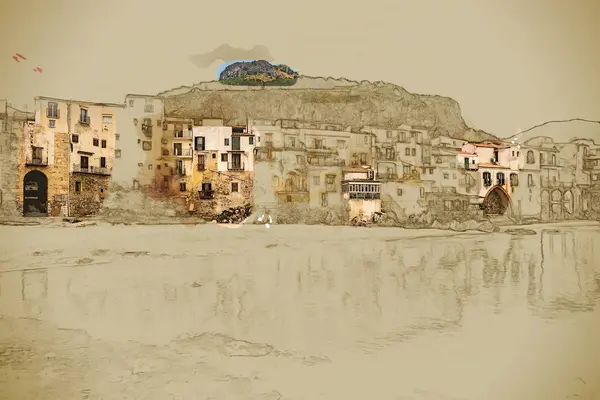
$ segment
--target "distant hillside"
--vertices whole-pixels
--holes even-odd
[[[357,130],[364,126],[386,127],[392,129],[402,124],[406,124],[428,128],[434,136],[445,135],[472,141],[497,140],[494,136],[485,132],[472,129],[466,125],[462,117],[459,104],[453,99],[441,96],[413,94],[396,85],[382,82],[352,81],[346,79],[320,78],[300,76],[294,86],[228,86],[216,81],[199,83],[190,87],[181,87],[158,94],[165,97],[165,112],[173,117],[192,118],[222,118],[231,125],[245,123],[247,118],[273,120],[285,119],[345,125]]]
[[[263,60],[255,61],[240,61],[227,66],[221,73],[219,79],[220,83],[228,85],[238,85],[261,86],[265,85],[272,86],[291,86],[295,84],[299,76],[297,72],[285,65],[275,65]]]
[[[550,121],[524,131],[520,134],[511,136],[508,140],[518,139],[521,144],[531,139],[538,137],[546,137],[551,139],[556,143],[564,143],[579,139],[583,139],[592,140],[596,143],[600,144],[600,123],[596,122],[579,119],[564,121]]]

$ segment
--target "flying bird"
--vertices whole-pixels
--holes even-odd
[[[20,60],[27,60],[27,58],[22,54],[17,52],[13,57],[12,57],[15,61],[20,63]],[[35,68],[33,68],[33,71],[36,72],[42,73],[43,71],[43,69],[38,66]]]

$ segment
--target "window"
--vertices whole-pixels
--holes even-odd
[[[420,197],[423,198],[425,197],[425,188],[421,187],[420,190]]]
[[[294,148],[295,146],[295,138],[293,137],[289,137],[288,139],[289,147]]]
[[[485,187],[488,187],[492,185],[491,173],[489,172],[484,172],[483,175],[483,182]]]
[[[318,176],[313,176],[313,185],[315,186],[319,186],[320,184],[320,177]]]
[[[146,103],[144,107],[144,112],[149,113],[155,112],[154,111],[154,106],[151,102],[151,100],[146,100]]]
[[[97,138],[93,138],[93,146],[98,147],[99,145],[99,139]]]
[[[180,182],[180,191],[182,192],[186,191],[186,182]]]
[[[222,154],[221,155],[221,162],[227,162],[228,160],[228,154],[224,153]]]
[[[330,175],[326,176],[326,183],[327,185],[331,185],[335,184],[335,176],[333,175]]]
[[[386,159],[391,160],[395,159],[394,158],[394,149],[390,148],[386,148]]]
[[[81,169],[88,169],[89,167],[89,158],[86,156],[80,156],[80,165]]]
[[[195,150],[198,151],[204,151],[205,149],[205,138],[200,136],[194,138],[195,142]]]
[[[500,172],[496,174],[497,181],[497,185],[499,185],[501,186],[505,184],[505,174]]]
[[[363,139],[364,144],[368,144],[369,142],[369,138],[366,134]]]
[[[324,147],[323,144],[323,140],[321,139],[314,139],[314,148],[317,149],[322,149]]]
[[[47,117],[50,118],[59,118],[59,116],[58,103],[54,102],[50,102],[48,103],[47,112]]]
[[[410,156],[411,153],[410,148],[405,148],[405,154],[406,156]]]
[[[445,180],[449,179],[449,173],[444,173],[443,175],[443,179]]]
[[[408,166],[403,166],[403,173],[405,174],[409,174],[410,172],[410,167]]]
[[[88,110],[84,108],[81,108],[80,111],[80,117],[79,122],[84,124],[88,124],[90,123],[90,119],[88,114]]]
[[[528,174],[528,186],[530,187],[534,186],[534,183],[532,174]]]
[[[551,165],[555,165],[557,164],[556,161],[556,155],[554,154],[552,154],[551,159]]]
[[[545,161],[545,155],[544,153],[540,153],[540,164],[542,164],[543,165]]]
[[[51,119],[51,120],[48,121],[48,127],[51,128],[55,128],[56,120]]]
[[[361,153],[360,156],[360,161],[361,165],[366,165],[367,163],[367,154],[363,153]]]
[[[534,153],[532,150],[528,150],[527,152],[526,159],[526,163],[529,164],[535,164],[535,158]]]
[[[107,146],[107,141],[105,140],[101,140],[101,146],[102,148],[106,148]]]
[[[116,133],[118,134],[115,134],[115,139],[116,141],[120,140],[120,134]]]
[[[134,100],[129,100],[129,107],[133,107],[134,105]]]
[[[387,138],[391,138],[392,136],[392,132],[390,131],[386,131],[386,136]]]
[[[162,127],[163,125],[161,120],[159,119],[157,120],[156,121],[156,126],[158,127]]]
[[[511,173],[510,176],[510,182],[511,186],[518,186],[518,175],[515,173]]]
[[[103,115],[103,124],[109,125],[107,124],[112,124],[112,115]]]
[[[102,168],[106,168],[106,157],[100,157],[100,167]]]
[[[453,179],[456,179],[457,177],[456,173],[453,173],[452,176]]]
[[[148,170],[152,170],[153,169],[153,165],[152,164],[148,164]],[[157,169],[160,169],[160,165],[159,166],[158,164]]]
[[[76,181],[75,184],[75,192],[81,192],[82,190],[82,183],[80,181]]]
[[[121,150],[119,149],[115,149],[115,158],[121,158]]]
[[[434,173],[433,170],[434,172],[433,168],[429,168],[429,174],[433,174]]]
[[[145,151],[150,151],[152,148],[152,142],[150,141],[143,141],[142,144],[142,149]]]
[[[239,190],[239,183],[237,182],[232,182],[231,185],[231,190],[232,194],[234,192],[238,192]]]
[[[411,149],[411,154],[412,156],[416,156],[416,149],[414,148]]]
[[[212,153],[212,158],[215,159],[216,157],[216,153]]]
[[[72,137],[72,142],[75,143],[79,143],[79,136],[77,134],[73,134]]]
[[[249,138],[249,145],[253,145],[254,143],[254,138],[255,137],[251,136]]]
[[[403,194],[403,190],[400,188],[397,189],[397,194],[398,196],[402,196]]]
[[[327,207],[328,205],[328,198],[327,193],[321,193],[321,206],[323,207]]]
[[[229,146],[229,138],[225,138],[224,140],[224,144],[225,146]]]
[[[300,155],[297,155],[296,158],[296,164],[299,165],[303,165],[304,163],[304,157]]]

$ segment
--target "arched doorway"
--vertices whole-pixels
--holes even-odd
[[[48,197],[48,181],[46,175],[42,172],[38,170],[32,170],[25,175],[23,179],[23,216],[48,216],[48,211],[47,199]]]
[[[501,188],[497,186],[490,190],[486,196],[483,202],[483,207],[484,215],[504,215],[510,204],[510,200],[507,194]]]

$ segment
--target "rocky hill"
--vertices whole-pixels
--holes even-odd
[[[522,143],[537,137],[546,137],[551,139],[556,143],[564,143],[579,139],[591,140],[600,145],[600,122],[574,118],[576,119],[561,121],[549,121],[526,130],[507,139],[512,140],[517,140]]]
[[[390,83],[365,81],[359,82],[342,79],[299,76],[294,86],[237,86],[225,85],[218,81],[199,83],[190,87],[182,87],[158,94],[165,97],[165,112],[175,117],[192,118],[222,118],[229,124],[241,124],[246,122],[247,118],[273,120],[285,119],[345,125],[357,130],[364,126],[374,126],[392,128],[405,124],[429,128],[433,136],[446,135],[461,139],[477,141],[498,139],[493,135],[467,127],[462,117],[459,104],[453,99],[441,96],[413,94],[398,86]]]
[[[220,83],[228,85],[241,85],[260,86],[264,85],[281,86],[290,86],[295,84],[299,76],[297,72],[285,65],[275,65],[263,60],[259,60],[248,62],[236,62],[226,67],[221,73],[219,79]]]

